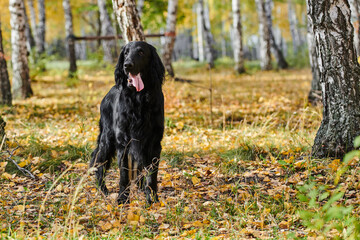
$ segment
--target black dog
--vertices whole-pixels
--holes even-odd
[[[161,150],[161,141],[163,137],[164,127],[164,99],[162,91],[162,85],[164,78],[165,69],[154,47],[144,42],[129,42],[123,49],[119,57],[115,72],[115,84],[101,102],[100,111],[101,115],[100,120],[100,132],[97,142],[97,147],[92,154],[92,158],[90,163],[90,167],[97,167],[96,175],[97,183],[100,189],[106,194],[108,194],[104,179],[106,170],[110,167],[111,161],[116,151],[120,172],[120,187],[118,199],[119,204],[129,202],[129,197],[131,180],[133,180],[142,172],[146,173],[139,177],[140,186],[144,189],[146,196],[146,200],[148,204],[158,201],[157,192],[157,177],[159,161]]]

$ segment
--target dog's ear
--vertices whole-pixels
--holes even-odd
[[[165,74],[165,69],[163,64],[157,52],[155,47],[151,46],[152,61],[151,62],[151,71],[152,77],[153,79],[157,79],[160,83],[161,86],[163,82]]]
[[[115,68],[115,74],[114,72],[115,77],[115,81],[116,85],[121,85],[122,82],[127,79],[126,75],[123,69],[124,59],[124,53],[125,47],[123,47],[121,52],[119,56],[117,64]]]

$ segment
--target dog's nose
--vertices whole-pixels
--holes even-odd
[[[133,68],[134,64],[130,62],[126,62],[125,64],[124,62],[124,66],[126,70],[131,70]]]

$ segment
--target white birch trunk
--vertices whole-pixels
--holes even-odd
[[[204,38],[204,34],[203,17],[202,19],[203,11],[203,5],[202,5],[199,3],[197,3],[197,28],[198,48],[199,52],[198,57],[199,55],[199,61],[202,62],[205,60],[204,49],[204,41],[203,36]]]
[[[267,26],[267,20],[266,13],[265,4],[264,0],[255,0],[257,8],[258,15],[259,21],[260,51],[260,61],[261,69],[264,70],[270,70],[272,69],[271,58],[271,43],[269,30]]]
[[[115,35],[115,32],[111,24],[111,21],[108,13],[106,8],[106,4],[104,0],[97,0],[99,10],[100,14],[101,28],[101,35],[104,36],[111,36]],[[112,62],[117,58],[115,48],[116,50],[115,44],[117,43],[113,40],[109,40],[107,41],[105,40],[101,40],[104,53],[104,61],[108,62]]]
[[[30,97],[32,94],[32,88],[31,90],[29,71],[27,53],[26,41],[25,28],[25,20],[23,4],[22,0],[9,0],[10,17],[11,33],[12,55],[12,65],[13,71],[12,90],[14,99],[20,98],[24,99]]]
[[[68,42],[69,60],[70,64],[69,69],[69,77],[71,78],[75,76],[76,74],[77,69],[76,60],[75,43],[73,37],[74,36],[73,31],[73,24],[72,15],[71,11],[70,0],[63,0],[63,6],[65,17],[65,25],[67,44]]]
[[[42,55],[45,51],[45,39],[46,25],[45,18],[46,20],[45,13],[45,0],[38,0],[38,5],[37,3],[38,11],[38,22],[36,30],[37,37],[38,41],[36,43],[36,47],[38,55]]]
[[[232,5],[233,25],[233,47],[234,51],[235,69],[238,73],[242,73],[245,72],[244,63],[243,43],[242,36],[241,14],[240,11],[240,0],[232,0]]]
[[[137,3],[137,7],[139,18],[141,19],[143,11],[144,3],[146,1],[142,0],[138,0]]]
[[[298,51],[301,46],[302,42],[301,41],[301,36],[298,27],[298,21],[296,15],[295,8],[293,3],[292,0],[288,0],[288,17],[289,21],[290,31],[292,38],[293,50],[296,55]]]
[[[205,41],[205,53],[206,59],[210,67],[210,68],[214,68],[215,52],[214,45],[214,41],[213,36],[211,32],[211,26],[210,22],[209,9],[207,4],[205,4],[204,8],[203,6],[202,16],[204,29]],[[199,3],[203,4],[203,0],[199,0]]]
[[[115,12],[119,25],[122,31],[123,38],[126,43],[133,41],[145,41],[145,37],[138,13],[136,7],[135,0],[112,0],[114,12]]]
[[[174,77],[175,75],[172,65],[172,57],[175,40],[176,36],[175,31],[176,33],[176,20],[177,14],[178,0],[168,0],[167,18],[166,31],[166,32],[171,35],[167,36],[166,35],[165,41],[163,57],[163,62],[166,70],[171,77]]]

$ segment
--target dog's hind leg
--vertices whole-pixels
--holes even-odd
[[[110,167],[112,159],[115,153],[115,147],[113,143],[110,138],[106,134],[102,133],[99,137],[98,143],[98,147],[96,148],[92,154],[92,159],[90,163],[90,167],[95,167],[97,168],[96,173],[96,180],[98,188],[106,195],[108,195],[108,190],[106,186],[104,178],[105,178],[106,170],[108,170]]]

